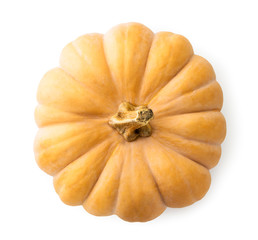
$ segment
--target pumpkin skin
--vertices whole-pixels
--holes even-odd
[[[67,45],[62,51],[59,68],[55,68],[46,73],[39,85],[37,96],[38,104],[35,111],[35,119],[39,129],[35,139],[34,150],[37,163],[42,170],[54,177],[54,187],[62,201],[69,205],[82,205],[89,213],[99,216],[105,216],[115,214],[127,221],[148,221],[157,217],[168,207],[174,208],[187,206],[201,199],[209,189],[211,179],[209,170],[218,164],[221,153],[221,145],[226,135],[226,123],[221,111],[223,100],[222,91],[216,79],[213,68],[207,60],[194,54],[192,47],[188,40],[182,36],[168,32],[159,32],[155,34],[141,23],[129,23],[116,26],[104,35],[98,34],[86,34]],[[141,137],[129,143],[114,129],[107,122],[117,112],[118,106],[123,102],[129,102],[136,105],[146,105],[154,112],[154,118],[150,122],[153,134],[147,138]]]

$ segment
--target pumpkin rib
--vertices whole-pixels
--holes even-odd
[[[104,53],[104,55],[103,53],[105,59],[106,65],[107,63],[107,68],[109,72],[109,74],[111,78],[114,88],[115,87],[117,95],[119,96],[119,92],[116,86],[116,85],[113,80],[113,76],[112,75],[109,67],[107,62],[105,52]],[[75,41],[73,41],[72,44],[73,47],[77,53],[84,61],[88,63],[89,61],[84,57],[83,57],[78,48],[78,46],[77,46]],[[88,87],[91,91],[95,91],[92,89],[90,89],[90,86],[86,86],[86,84],[82,82],[85,86],[88,90]],[[102,38],[103,50],[104,51],[103,36],[102,34]]]
[[[116,213],[116,211],[118,203],[118,198],[120,190],[121,177],[123,172],[124,167],[125,157],[123,157],[123,160],[120,174],[118,184],[117,193],[115,201],[113,207],[112,215]]]
[[[61,67],[57,67],[60,69],[67,75],[82,86],[83,88],[87,89],[87,86],[82,82],[77,79],[70,73],[63,68]]]
[[[67,140],[71,139],[75,137],[77,137],[83,134],[84,134],[84,132],[82,133],[77,134],[70,136],[69,136],[66,138],[58,142],[57,144],[60,144],[66,141]],[[39,128],[38,133],[40,130],[44,130],[44,128],[53,127],[55,127],[55,125],[50,125],[51,126],[46,126]],[[77,121],[79,122],[72,122],[75,123],[81,124],[80,123],[84,124],[86,122],[84,121]],[[50,147],[57,145],[55,144],[53,145],[51,145],[44,149],[45,150],[46,150]],[[64,124],[64,125],[68,123],[59,123],[61,124],[56,124],[56,125],[60,125]],[[102,124],[104,124],[104,120],[103,122]],[[101,122],[99,123],[101,124]],[[87,122],[86,123],[87,125]]]
[[[111,73],[118,89],[121,94],[121,100],[134,103],[138,94],[139,88],[139,83],[143,76],[149,51],[153,38],[153,32],[142,24],[134,23],[129,23],[125,24],[121,24],[113,28],[104,35],[104,48],[108,65]],[[139,34],[135,34],[136,31]]]
[[[65,142],[69,140],[72,140],[77,138],[81,136],[82,135],[84,134],[82,133],[80,134],[78,134],[78,135],[64,140],[56,144],[50,146],[45,149],[39,153],[36,153],[35,155],[37,163],[38,161],[38,157],[36,157],[43,154],[47,151],[48,151],[53,148],[57,146],[61,145]],[[84,155],[87,152],[84,152],[84,153],[80,155],[74,159],[72,160],[66,165],[58,171],[53,174],[51,172],[51,174],[47,172],[49,174],[53,176],[56,176],[54,175],[58,174],[59,171],[61,171],[67,166],[71,163],[75,161],[78,158]],[[44,170],[40,165],[40,168],[46,172],[46,170]]]
[[[144,159],[146,159],[145,161],[148,168],[150,172],[154,182],[157,188],[157,190],[160,196],[161,200],[165,206],[167,206],[164,199],[162,194],[161,193],[159,186],[154,175],[149,163],[146,153],[146,149],[144,146],[143,151],[144,155]]]
[[[81,157],[91,150],[91,149],[105,141],[105,139],[100,139],[94,143],[95,142],[91,143],[92,145],[88,148],[85,149],[87,150],[83,150],[84,148],[81,149],[80,154],[71,160],[66,164],[65,163],[63,167],[57,167],[57,170],[46,170],[50,167],[44,167],[39,163],[40,159],[39,156],[41,156],[48,151],[51,151],[51,149],[55,149],[56,147],[61,145],[61,146],[67,142],[69,142],[80,138],[84,133],[85,132],[77,134],[70,136],[56,143],[46,147],[40,152],[35,148],[36,146],[37,141],[35,141],[34,146],[35,157],[38,164],[41,169],[47,173],[54,176],[55,175],[66,167],[77,159]],[[107,131],[106,135],[107,137],[111,135],[112,137],[116,136],[111,133],[113,132],[108,133]]]
[[[116,200],[119,186],[119,180],[121,172],[123,165],[123,159],[125,155],[124,152],[125,151],[124,144],[120,142],[114,152],[110,157],[98,180],[87,199],[83,204],[84,209],[91,214],[98,216],[106,216],[113,215]]]
[[[85,133],[78,133],[80,134],[76,134],[72,136],[70,136],[62,140],[55,144],[49,146],[45,148],[42,152],[43,153],[48,150],[51,149],[51,148],[56,146],[57,145],[62,144],[68,140],[70,140],[78,137],[84,134]]]
[[[218,109],[213,109],[215,110],[205,110],[197,111],[189,112],[177,113],[161,117],[159,115],[159,119],[165,118],[172,117],[180,116],[190,114],[195,114],[209,112],[216,112],[220,113],[222,112]]]
[[[62,169],[61,170],[61,171],[70,164],[75,161],[79,158],[83,156],[88,153],[88,152],[92,150],[99,145],[105,141],[106,140],[103,140],[94,145],[89,148],[86,152],[82,154],[76,159],[71,162]]]
[[[105,34],[102,39],[103,49],[104,53],[105,61],[107,64],[108,70],[110,74],[111,79],[115,89],[116,89],[118,95],[121,100],[121,95],[118,87],[115,81],[114,76],[110,68],[109,64],[107,60],[106,50],[104,42],[104,40]]]
[[[92,187],[89,192],[88,194],[82,202],[82,206],[85,203],[92,192],[94,188],[101,176],[109,160],[114,153],[117,148],[118,148],[119,144],[120,143],[116,143],[115,141],[115,143],[110,145],[110,148],[114,147],[113,148],[111,152],[112,153],[106,154],[108,155],[104,158],[103,162],[104,160],[105,162],[104,166],[101,172],[97,178],[95,182],[92,186]],[[114,145],[116,146],[113,146]]]
[[[81,120],[76,120],[72,121],[72,120],[60,122],[58,122],[46,124],[39,126],[39,129],[46,127],[59,125],[61,124],[76,123],[84,122],[84,121],[86,122],[88,120],[97,120],[106,119],[104,120],[108,121],[108,117],[110,116],[100,117],[102,116],[97,116],[83,117],[82,115],[83,119]]]
[[[192,141],[201,143],[208,144],[212,146],[217,146],[221,145],[221,142],[217,141],[207,141],[199,139],[198,139],[191,137],[187,137],[174,132],[175,131],[171,131],[171,135],[172,134],[177,137],[184,139],[188,141]],[[177,115],[171,115],[174,116],[180,116],[185,114],[179,114]],[[220,111],[216,111],[216,110],[214,111],[220,113]],[[205,112],[211,112],[209,111],[202,111]],[[185,113],[188,114],[193,114],[191,113]],[[166,119],[166,117],[165,117],[162,119]],[[158,132],[157,135],[158,137]],[[198,111],[197,113],[199,113]],[[200,113],[202,113],[201,111]]]
[[[41,104],[38,104],[36,107],[34,114],[36,123],[39,128],[40,128],[53,125],[55,124],[66,123],[79,122],[84,120],[84,116],[74,113],[70,113],[66,111],[59,110],[56,108],[49,106]],[[61,117],[62,118],[63,117],[65,119],[60,120],[57,119]],[[59,116],[63,114],[64,116]],[[66,119],[65,118],[70,120],[63,120]]]
[[[192,113],[170,116],[154,121],[153,122],[153,126],[155,130],[155,127],[161,131],[166,131],[167,133],[171,133],[184,139],[191,140],[203,143],[207,143],[211,145],[219,145],[223,142],[226,133],[225,120],[223,116],[220,111],[206,111],[199,113]]]
[[[212,145],[216,145],[214,146],[219,145],[221,144],[219,143],[212,142],[196,139],[187,137],[174,133],[172,134],[183,139],[191,141],[194,141],[207,144]]]
[[[116,143],[112,143],[111,139],[106,139],[106,140],[96,145],[89,151],[87,153],[78,158],[72,163],[68,165],[63,169],[55,176],[54,177],[54,183],[55,189],[62,201],[69,205],[80,205],[85,201],[81,197],[77,198],[78,197],[72,198],[69,202],[69,203],[65,201],[62,197],[62,192],[64,192],[66,184],[62,184],[62,181],[67,182],[71,184],[76,188],[80,190],[84,186],[77,185],[79,184],[73,183],[74,181],[75,180],[69,181],[69,176],[74,170],[78,170],[78,163],[80,166],[80,161],[85,162],[92,161],[92,158],[88,158],[89,155],[94,154],[96,149],[97,151],[99,147],[102,147],[106,145],[107,145],[109,149],[108,150],[106,155],[102,158],[100,162],[102,163],[104,162],[102,169],[98,174],[100,175],[105,166],[105,163],[109,157]],[[87,189],[85,193],[85,197],[86,199],[88,195],[95,184],[95,182],[91,181],[92,177],[91,177],[85,181],[83,185],[85,186],[88,185],[91,189]],[[79,176],[82,176],[82,173],[79,172]],[[98,180],[98,175],[94,174],[97,178]],[[85,171],[82,166],[83,172]],[[92,169],[88,169],[89,172]],[[83,176],[85,176],[85,173],[83,173]],[[89,154],[88,157],[86,154]],[[94,181],[94,177],[93,175],[93,179]],[[89,182],[87,181],[90,180]],[[69,188],[68,191],[69,193]]]
[[[74,119],[66,120],[62,120],[58,122],[56,121],[58,120],[52,120],[52,122],[50,123],[45,123],[50,120],[45,119],[48,117],[45,117],[42,121],[42,118],[44,118],[44,115],[47,115],[47,113],[37,113],[41,116],[39,117],[35,117],[36,119],[36,121],[37,124],[39,128],[45,128],[43,127],[53,126],[61,124],[74,123],[78,123],[83,122],[89,120],[100,120],[105,119],[105,121],[108,121],[108,117],[109,119],[110,115],[103,115],[99,116],[95,115],[89,116],[88,114],[78,113],[73,113],[66,111],[60,110],[54,107],[46,105],[40,104],[36,107],[35,114],[35,115],[39,108],[45,108],[45,110],[53,110],[53,111],[69,115],[71,115],[71,119],[72,118]],[[49,114],[52,118],[52,113],[50,113]],[[37,118],[40,118],[41,120],[38,120]]]
[[[171,81],[172,78],[178,73],[191,58],[193,55],[193,51],[192,47],[190,43],[186,38],[181,35],[169,32],[162,31],[155,34],[152,46],[151,53],[146,66],[147,74],[144,79],[144,83],[140,93],[139,99],[139,103],[148,103],[157,92]]]
[[[189,159],[189,160],[193,161],[198,164],[208,169],[209,171],[209,168],[203,164],[192,158],[191,158],[180,152],[176,149],[171,146],[168,146],[167,142],[165,141],[163,141],[157,138],[153,137],[153,138],[157,141],[162,145],[166,147],[166,149],[169,149],[177,153],[177,154]],[[179,137],[181,137],[180,135]],[[193,141],[192,139],[191,141]]]
[[[126,54],[125,54],[127,47],[126,40],[127,40],[129,28],[126,28],[124,40],[123,55],[123,66],[122,68],[123,72],[122,76],[125,76],[125,64]],[[124,95],[126,92],[125,90],[124,92],[125,84],[124,78],[122,78],[121,85],[121,90]]]
[[[154,103],[155,104],[162,102],[162,95],[165,95],[165,100],[170,101],[183,94],[189,92],[193,91],[206,84],[214,80],[216,80],[216,76],[214,71],[211,65],[207,60],[203,58],[198,55],[192,55],[188,60],[188,61],[166,85],[156,94],[151,98],[150,104]],[[173,98],[171,98],[171,89]]]
[[[117,209],[119,202],[120,189],[122,188],[120,188],[121,184],[121,178],[123,174],[124,170],[124,164],[127,158],[128,160],[129,156],[128,155],[130,155],[131,158],[131,155],[131,146],[129,145],[128,147],[130,150],[129,152],[130,154],[129,154],[125,155],[123,159],[123,163],[119,179],[119,183],[118,187],[116,200],[114,205],[113,214],[115,214],[121,218],[122,219],[117,213]]]
[[[181,181],[183,181],[184,182],[186,187],[187,187],[188,191],[187,191],[191,199],[191,202],[185,205],[186,206],[190,205],[196,201],[196,197],[194,196],[193,191],[190,185],[189,180],[186,180],[183,174],[181,169],[177,165],[177,164],[174,159],[168,154],[171,152],[175,153],[177,155],[177,152],[174,151],[168,148],[155,139],[153,139],[160,147],[160,149],[162,149],[164,153],[168,160],[172,162],[174,167],[179,174],[180,176]],[[166,206],[168,207],[172,207],[169,203],[165,201],[165,197],[162,195]],[[190,161],[192,161],[187,158],[184,157],[186,160]],[[173,208],[176,207],[181,207],[179,206],[173,206]],[[197,164],[197,165],[202,167],[201,165]],[[179,154],[178,154],[178,155],[183,156]]]
[[[217,81],[215,80],[214,80],[203,86],[198,88],[193,91],[188,92],[177,97],[171,101],[166,105],[160,106],[160,112],[156,113],[156,117],[158,115],[159,118],[162,118],[167,116],[182,115],[180,114],[194,113],[210,111],[220,111],[222,107],[222,104],[214,108],[214,107],[205,106],[205,107],[200,110],[194,111],[190,111],[192,112],[181,110],[176,113],[177,114],[170,113],[173,108],[166,106],[174,102],[184,98],[190,96],[195,93],[199,91],[201,91],[213,84],[217,84],[217,87],[220,87]],[[155,107],[149,106],[153,109]],[[219,101],[218,99],[217,102]]]
[[[149,56],[152,46],[155,35],[154,33],[151,41],[150,46],[148,50],[147,57],[146,55],[146,60],[144,66],[144,70],[138,86],[139,86],[138,90],[138,94],[137,93],[136,97],[137,98],[136,101],[139,100],[139,97],[137,95],[138,95],[140,94],[142,85],[143,85],[143,81],[146,70],[146,68],[148,61]],[[126,33],[128,36],[128,29],[129,31],[128,27]],[[125,40],[127,39],[126,37]],[[124,56],[125,58],[125,53]],[[125,60],[124,61],[125,63]],[[124,86],[124,83],[123,84]]]
[[[37,107],[42,107],[51,108],[51,109],[59,111],[65,113],[69,113],[70,114],[70,112],[63,110],[61,110],[55,107],[47,105],[48,104],[38,104]],[[77,116],[84,117],[87,115],[83,113],[71,113],[72,114]]]
[[[212,80],[208,82],[191,91],[188,91],[176,97],[169,102],[169,103],[173,103],[172,102],[177,100],[185,96],[186,95],[190,94],[194,92],[202,89],[214,83],[215,81],[216,83],[216,80]],[[165,116],[166,117],[168,116],[167,112],[162,112],[162,110],[159,112],[161,112],[159,116],[159,118],[161,118]],[[173,114],[170,115],[169,113],[169,116],[172,116],[185,114],[187,113],[185,112],[181,113]],[[210,109],[208,110],[204,109],[206,110],[198,111],[195,112],[200,112],[211,111]],[[195,113],[193,112],[186,112],[188,113]],[[154,98],[150,101],[155,100]],[[213,109],[216,110],[221,110],[219,109]],[[151,102],[149,103],[151,106]],[[155,103],[154,104],[155,106]],[[163,113],[163,116],[162,114]]]
[[[114,145],[116,145],[113,149],[112,151],[105,159],[106,162],[100,174],[92,187],[87,196],[83,201],[83,205],[84,203],[88,198],[94,189],[94,188],[99,180],[109,160],[117,149],[119,145],[119,143],[114,143]],[[112,144],[109,146],[112,147]]]
[[[189,190],[190,195],[192,199],[192,202],[186,205],[190,205],[197,201],[201,199],[203,197],[199,198],[201,197],[196,197],[193,191],[193,189],[191,185],[190,184],[189,179],[182,177],[187,186]],[[200,165],[202,164],[197,163],[194,161],[193,161],[194,163],[208,171],[208,172],[210,176],[209,169],[205,168],[207,167]],[[181,176],[185,175],[183,174],[181,168],[177,167],[176,168],[180,170],[179,171],[181,174]],[[168,153],[169,151],[171,152],[175,152],[177,155],[178,153],[173,150],[168,148]],[[191,161],[192,161],[191,159],[184,157],[186,160]],[[173,158],[172,158],[175,164],[176,167],[177,165],[177,164]],[[205,195],[207,192],[204,193],[204,194]]]
[[[121,84],[117,84],[117,82],[115,80],[114,74],[112,70],[111,69],[110,64],[107,58],[107,48],[105,44],[105,40],[106,34],[103,36],[103,40],[102,38],[104,52],[105,60],[107,64],[112,80],[118,92],[118,93],[122,92],[122,89]],[[120,98],[122,98],[121,94],[120,93]],[[124,65],[123,67],[124,70]],[[124,64],[124,60],[123,63]]]
[[[190,155],[189,154],[181,153],[183,152],[179,150],[171,144],[166,140],[163,140],[158,134],[156,135],[151,136],[162,144],[166,145],[168,149],[169,148],[170,148],[178,154],[190,159],[191,160],[207,168],[208,169],[210,169],[216,166],[218,162],[221,155],[221,150],[220,150],[219,154],[217,158],[218,158],[215,162],[215,163],[208,164],[206,165],[205,163],[201,163],[201,161],[193,158],[188,156]],[[202,143],[198,141],[194,140],[188,140],[178,135],[174,134],[172,134],[176,137],[180,139],[180,138],[186,141],[191,142],[195,142],[199,144],[199,143],[207,145],[219,147],[221,149],[221,145],[219,144]]]
[[[88,89],[85,84],[78,80],[72,75],[60,67],[56,67],[46,73],[41,80],[38,89],[37,93],[37,97],[38,103],[43,105],[52,106],[60,110],[64,110],[73,113],[84,113],[90,116],[100,116],[104,113],[108,115],[112,113],[116,110],[117,106],[101,95],[98,95],[98,92],[94,92],[92,89]],[[104,109],[102,106],[102,102],[106,102],[106,106]]]
[[[183,177],[182,170],[179,168],[178,168],[176,163],[174,159],[169,157],[169,155],[167,155],[169,152],[173,152],[177,154],[178,155],[182,156],[188,161],[193,162],[200,167],[204,168],[205,169],[209,172],[209,169],[201,164],[187,157],[186,157],[174,150],[161,143],[156,139],[153,139],[162,147],[160,148],[164,148],[166,151],[165,153],[170,160],[171,158],[174,162],[174,164],[178,170],[181,174]],[[200,199],[195,197],[197,196],[194,195],[192,187],[190,185],[189,180],[182,177],[182,178],[188,187],[189,191],[191,192],[192,200],[193,200],[192,203],[188,204],[189,205],[190,205]]]
[[[75,81],[79,83],[83,88],[89,90],[91,92],[95,93],[95,91],[84,83],[79,80],[74,76],[72,75],[64,69],[60,67],[60,69],[61,69],[69,76]],[[85,113],[85,116],[101,116],[99,117],[106,116],[110,116],[108,115],[112,114],[113,110],[114,109],[110,110],[110,114],[103,114],[105,115],[99,114],[93,114]],[[105,98],[106,103],[105,106],[107,108],[112,104],[112,100],[110,103],[108,100],[108,98]]]
[[[38,105],[43,106],[55,109],[58,111],[65,113],[76,115],[79,117],[81,117],[86,120],[90,120],[93,119],[91,120],[98,119],[107,118],[111,116],[111,114],[94,114],[84,113],[72,112],[66,111],[62,109],[60,109],[56,107],[54,107],[48,104],[40,104]],[[60,122],[60,124],[65,123],[69,123],[70,121],[65,122]],[[79,121],[71,121],[71,122],[81,122]],[[59,124],[58,122],[57,124]],[[51,123],[50,125],[52,125]],[[47,124],[46,126],[48,126]]]
[[[154,98],[170,83],[183,69],[187,66],[193,57],[194,55],[195,57],[194,53],[187,61],[178,71],[169,81],[154,94],[148,102],[147,104],[149,105]]]
[[[91,87],[96,93],[101,92],[103,96],[107,96],[113,104],[119,104],[118,101],[120,99],[118,95],[118,91],[115,91],[116,87],[113,82],[107,62],[105,56],[103,45],[103,34],[95,33],[91,33],[89,34],[85,34],[77,38],[73,41],[66,45],[62,51],[60,58],[60,66],[80,81]]]
[[[75,51],[81,59],[82,59],[89,65],[90,65],[88,59],[84,57],[80,51],[80,50],[77,45],[77,42],[75,41],[74,40],[71,44]],[[95,74],[95,73],[91,71],[91,73]]]
[[[61,145],[66,142],[66,141],[75,139],[79,137],[85,133],[80,133],[82,134],[79,134],[70,138],[64,140],[59,142],[59,143],[53,145],[48,147],[45,149],[40,153],[35,154],[35,156],[37,156],[43,154],[50,149],[51,149],[57,146]],[[64,169],[65,168],[70,164],[87,153],[88,152],[93,148],[94,148],[95,145],[94,145],[90,148],[85,152],[84,152],[77,157],[72,160],[66,165],[59,170],[59,171],[52,175],[53,176],[54,176]]]
[[[114,77],[109,65],[108,61],[107,60],[106,54],[106,50],[104,42],[104,36],[106,35],[103,35],[102,42],[103,46],[103,50],[104,54],[103,54],[105,59],[105,63],[106,62],[109,73],[114,87],[115,88],[119,98],[120,100],[122,97],[120,93],[122,91],[119,91],[119,89],[114,79]]]
[[[140,99],[140,94],[142,90],[143,85],[143,81],[146,73],[146,69],[149,58],[150,53],[153,45],[154,39],[156,34],[155,34],[152,39],[152,41],[148,52],[147,59],[145,63],[144,71],[140,82],[139,85],[137,100],[138,102]]]
[[[201,85],[195,89],[190,91],[188,91],[184,93],[183,94],[178,96],[175,98],[170,100],[170,103],[178,99],[179,98],[183,97],[183,96],[193,92],[197,91],[210,85],[214,82],[216,82],[216,79],[213,79],[209,81],[202,85]]]
[[[190,185],[189,180],[185,178],[183,173],[180,167],[178,167],[177,162],[173,159],[175,158],[171,158],[174,163],[174,165],[177,170],[180,174],[180,175],[183,180],[183,181],[187,187],[189,191],[188,192],[192,201],[192,203],[196,201],[197,200],[193,193],[193,190],[191,186]],[[166,157],[169,157],[166,153],[164,153],[168,156]]]
[[[198,113],[202,113],[211,111],[215,111],[220,112],[220,110],[218,109],[207,109],[209,110],[194,111],[184,112],[180,113],[170,114],[165,116],[159,115],[159,117],[160,119],[168,117],[183,115],[187,114]]]
[[[75,41],[71,42],[71,45],[79,57],[89,65],[90,65],[88,59],[83,56],[78,46],[77,45],[76,39]],[[91,71],[91,73],[95,74],[95,73]],[[81,82],[84,84],[86,83]],[[82,82],[79,80],[78,80],[78,81]],[[83,35],[82,38],[84,37]]]
[[[131,144],[126,142],[127,151],[125,155],[128,155],[125,160],[123,171],[121,176],[121,180],[118,200],[118,204],[116,210],[116,214],[121,218],[127,221],[134,221],[141,222],[149,220],[154,218],[161,214],[165,210],[165,206],[160,197],[160,195],[155,184],[145,160],[142,158],[144,157],[142,144],[138,144],[135,142]],[[136,188],[134,187],[139,186]]]

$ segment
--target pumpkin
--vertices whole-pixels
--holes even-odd
[[[105,216],[115,214],[127,221],[148,221],[157,217],[168,207],[176,208],[188,206],[201,199],[209,189],[211,179],[209,170],[218,163],[221,153],[221,145],[226,133],[225,120],[221,112],[223,97],[221,88],[216,80],[214,71],[210,63],[203,58],[194,54],[191,44],[185,37],[169,32],[159,32],[155,34],[141,23],[128,23],[117,25],[104,35],[95,33],[82,36],[70,43],[63,49],[60,59],[60,67],[51,70],[45,74],[39,85],[37,95],[38,105],[35,111],[35,118],[39,129],[35,139],[34,150],[37,163],[42,170],[54,177],[54,188],[63,202],[69,205],[82,205],[89,213],[99,216]]]

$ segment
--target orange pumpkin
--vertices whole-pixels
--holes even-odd
[[[39,127],[34,146],[36,161],[41,169],[54,177],[54,187],[63,202],[70,205],[82,205],[89,213],[99,216],[115,214],[127,221],[148,221],[157,217],[168,207],[184,207],[201,199],[209,189],[211,179],[209,170],[218,163],[221,153],[221,145],[226,133],[225,119],[221,113],[223,98],[222,91],[216,79],[214,71],[209,62],[200,56],[194,55],[192,47],[188,40],[182,36],[168,32],[159,32],[155,34],[145,26],[137,23],[129,23],[116,26],[104,35],[98,34],[87,34],[70,43],[63,49],[60,60],[60,67],[50,70],[40,82],[37,95],[38,103],[35,113],[36,122]]]

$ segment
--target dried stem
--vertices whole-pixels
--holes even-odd
[[[122,102],[119,106],[118,112],[113,116],[111,118],[108,123],[111,126],[115,129],[124,137],[126,141],[133,141],[139,136],[143,137],[147,137],[151,135],[152,131],[149,122],[154,116],[152,110],[150,109],[146,106],[134,106],[133,104],[126,102]]]

